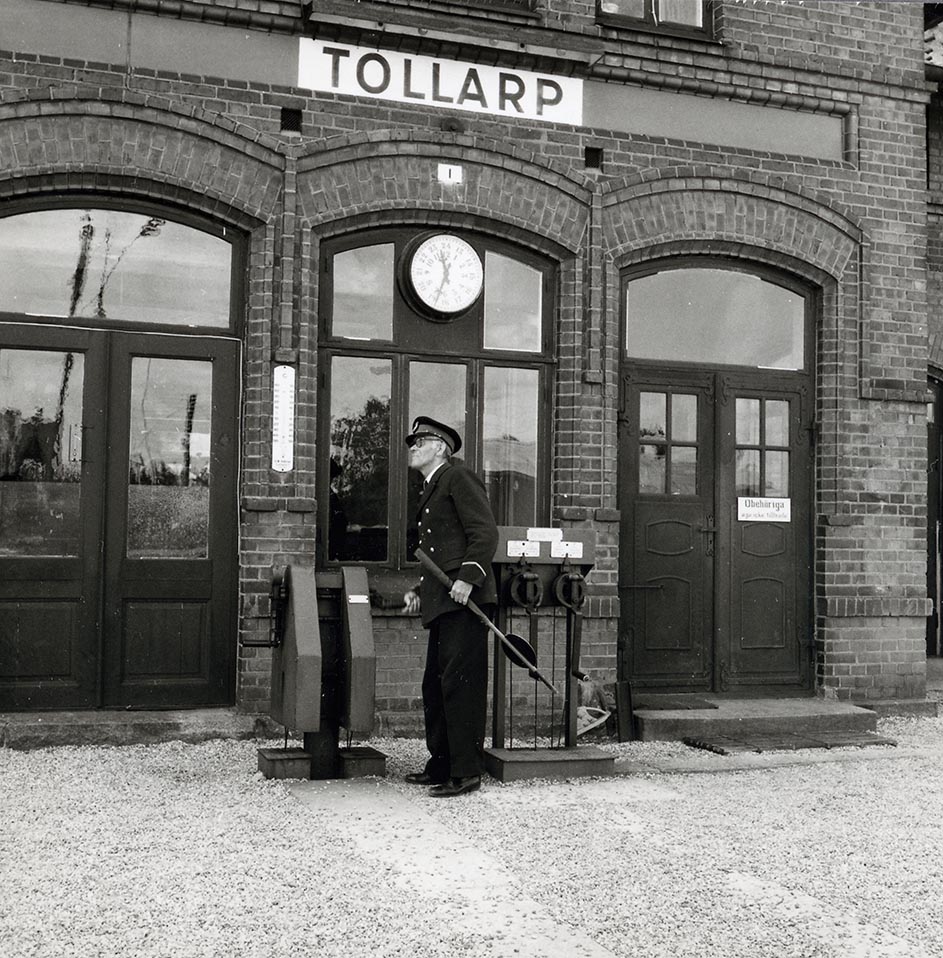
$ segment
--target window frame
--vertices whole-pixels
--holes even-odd
[[[814,320],[817,300],[815,290],[809,285],[792,275],[768,265],[752,261],[743,261],[717,254],[692,254],[637,264],[623,270],[620,276],[619,304],[620,326],[620,361],[641,367],[662,368],[666,366],[691,369],[712,368],[735,370],[768,371],[771,375],[786,374],[809,374],[813,373],[816,347]],[[741,273],[790,291],[803,299],[803,366],[798,369],[776,369],[732,363],[642,358],[630,356],[627,347],[628,327],[627,294],[631,282],[654,274],[681,271],[688,269],[713,269]]]
[[[465,437],[458,458],[481,476],[483,463],[483,409],[485,369],[494,367],[537,370],[537,446],[535,500],[536,524],[546,524],[550,514],[550,482],[554,356],[557,267],[550,259],[497,237],[449,225],[420,224],[368,229],[327,238],[320,243],[319,258],[318,361],[317,490],[319,529],[316,545],[316,565],[323,569],[355,561],[380,574],[384,585],[408,585],[415,581],[418,564],[405,556],[409,529],[408,500],[409,484],[417,480],[408,468],[403,438],[408,431],[409,369],[410,362],[456,363],[465,366],[466,388]],[[486,252],[494,252],[534,268],[541,274],[541,349],[530,351],[484,348],[484,292],[467,315],[476,315],[478,344],[475,350],[455,351],[417,349],[415,344],[400,344],[398,327],[405,317],[409,323],[422,314],[414,308],[400,284],[405,256],[417,236],[437,232],[455,233],[472,244],[484,261]],[[331,443],[331,369],[334,357],[353,357],[392,361],[388,494],[387,561],[329,559],[326,533],[329,520],[330,479],[327,461]],[[364,341],[332,335],[333,305],[332,259],[337,252],[391,242],[395,243],[393,340]],[[428,318],[430,332],[435,336],[450,324]]]
[[[5,203],[1,218],[55,210],[75,210],[100,209],[166,219],[178,225],[199,231],[227,242],[230,248],[230,288],[229,321],[226,326],[186,325],[152,322],[137,322],[119,317],[102,319],[79,318],[67,321],[61,316],[20,313],[5,309],[0,302],[0,320],[55,325],[67,324],[88,328],[170,333],[177,335],[215,336],[228,338],[241,337],[244,329],[247,294],[248,236],[238,228],[221,224],[197,213],[174,206],[138,199],[119,197],[109,193],[67,193],[61,196],[27,199]]]
[[[655,11],[661,0],[644,0],[645,10],[643,17],[632,17],[624,14],[608,12],[603,9],[604,0],[596,0],[596,21],[602,25],[625,29],[632,29],[641,31],[702,40],[715,40],[713,0],[701,0],[703,27],[696,27],[684,24],[660,21]]]

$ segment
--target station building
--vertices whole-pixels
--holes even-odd
[[[925,8],[919,3],[718,0],[3,0],[0,32],[0,710],[219,707],[265,712],[270,694],[270,584],[287,565],[364,565],[371,577],[380,726],[394,730],[416,722],[426,634],[396,606],[415,578],[415,477],[408,476],[403,436],[418,413],[451,422],[463,436],[463,459],[483,475],[500,525],[593,532],[596,546],[583,623],[583,665],[595,676],[654,691],[821,697],[867,703],[924,699],[928,658],[943,654],[938,624],[939,454],[926,452],[943,415],[943,161],[943,115],[925,50]]]

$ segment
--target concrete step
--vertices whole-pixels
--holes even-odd
[[[20,750],[59,746],[146,744],[171,741],[199,742],[218,738],[241,739],[277,737],[284,731],[266,716],[244,714],[231,709],[197,709],[160,711],[104,710],[0,713],[0,746]]]
[[[714,706],[706,708],[642,708],[634,710],[635,732],[638,741],[676,741],[689,737],[703,739],[715,735],[735,737],[747,735],[768,735],[780,732],[807,733],[838,731],[873,732],[876,728],[878,715],[875,711],[855,705],[810,697],[763,699],[737,699],[711,695],[698,695],[696,699]]]

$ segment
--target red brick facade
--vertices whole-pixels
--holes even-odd
[[[248,235],[241,450],[240,637],[267,635],[271,575],[291,562],[310,563],[316,531],[319,244],[345,231],[396,222],[487,231],[549,257],[557,267],[552,523],[596,530],[597,566],[591,578],[583,661],[593,672],[612,679],[616,669],[620,547],[617,464],[620,369],[620,272],[635,265],[681,255],[711,254],[780,269],[816,288],[813,633],[816,694],[852,700],[919,699],[925,692],[925,619],[927,614],[925,405],[929,319],[942,299],[940,115],[931,113],[930,217],[927,216],[926,105],[920,4],[716,2],[713,6],[715,35],[722,43],[597,26],[594,3],[538,0],[526,17],[485,6],[468,17],[434,2],[338,3],[343,40],[549,72],[579,73],[608,86],[644,88],[751,106],[841,118],[844,157],[834,160],[316,93],[264,79],[170,72],[83,57],[81,42],[57,53],[54,35],[45,49],[22,48],[15,30],[0,38],[0,212],[66,192],[136,198],[202,213]],[[375,618],[378,711],[390,728],[414,724],[426,640],[417,620],[380,612]],[[175,26],[192,18],[202,29],[240,30],[262,42],[308,31],[301,3],[205,0],[136,5]],[[275,362],[296,366],[297,382],[295,468],[290,474],[270,470],[272,368]],[[269,682],[269,653],[239,648],[237,706],[265,710]],[[35,2],[52,19],[62,10],[126,18],[128,3]],[[438,162],[461,164],[465,182],[452,188],[435,179]],[[930,321],[929,361],[943,368],[943,329]],[[301,134],[280,131],[280,110],[301,109]],[[603,150],[601,168],[586,167],[585,149]],[[410,29],[435,26],[425,44],[408,37]],[[373,13],[387,11],[392,27],[377,33]],[[524,51],[514,53],[506,19]]]

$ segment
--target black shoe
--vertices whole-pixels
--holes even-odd
[[[429,795],[433,797],[450,797],[465,794],[479,789],[481,784],[481,776],[471,776],[462,778],[451,778],[447,782],[433,786],[429,790]]]
[[[419,772],[409,773],[404,776],[404,780],[410,784],[429,786],[437,786],[445,783],[449,779],[435,777],[424,771]]]

